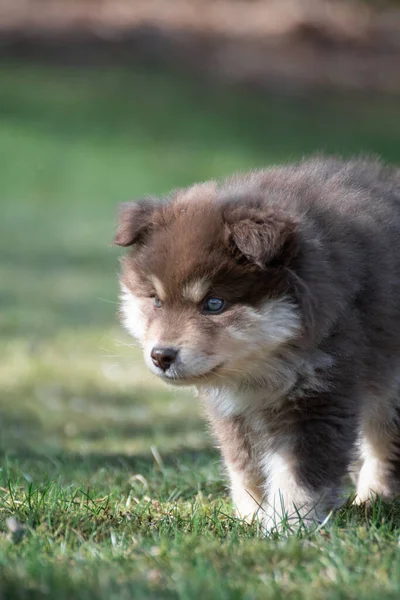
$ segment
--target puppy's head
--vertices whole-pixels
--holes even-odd
[[[298,253],[297,225],[277,209],[263,206],[259,200],[217,200],[215,184],[204,184],[177,194],[166,202],[146,200],[121,206],[118,229],[114,242],[119,245],[132,247],[123,259],[121,279],[122,296],[121,315],[126,328],[142,343],[146,363],[150,370],[168,382],[181,385],[221,384],[261,377],[265,361],[293,340],[301,330],[300,312],[292,296],[288,276],[290,263]]]

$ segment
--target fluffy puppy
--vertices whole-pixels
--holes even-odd
[[[121,286],[121,317],[128,331],[142,343],[145,362],[150,370],[169,384],[194,386],[203,400],[213,429],[218,440],[230,478],[233,502],[240,517],[250,520],[257,516],[268,529],[284,518],[314,522],[320,520],[342,500],[343,477],[352,470],[356,481],[358,502],[367,501],[373,493],[389,498],[400,491],[400,173],[373,161],[351,161],[317,158],[297,164],[257,171],[218,182],[212,181],[176,191],[162,201],[148,199],[122,205],[115,244],[132,247],[122,261]]]

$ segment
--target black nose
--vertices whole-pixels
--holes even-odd
[[[172,348],[164,347],[154,347],[151,352],[151,357],[154,365],[160,368],[164,371],[166,371],[176,359],[178,351]]]

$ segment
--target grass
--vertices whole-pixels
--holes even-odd
[[[201,80],[156,70],[89,70],[48,68],[11,63],[0,65],[0,328],[1,332],[0,367],[1,470],[0,475],[0,598],[102,600],[137,598],[206,599],[305,598],[309,599],[398,598],[400,593],[400,506],[375,504],[369,516],[359,509],[346,507],[321,531],[262,539],[256,528],[234,519],[218,457],[197,406],[189,393],[164,388],[147,374],[138,351],[121,331],[116,318],[118,251],[108,246],[114,232],[116,203],[148,193],[162,193],[174,187],[237,170],[290,159],[319,150],[347,155],[360,152],[378,153],[390,161],[400,161],[400,112],[397,99],[359,96],[276,97],[204,84]]]

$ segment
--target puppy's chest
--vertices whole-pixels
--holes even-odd
[[[263,422],[273,423],[282,421],[306,403],[307,399],[329,389],[329,373],[334,363],[332,356],[317,351],[313,356],[296,364],[279,365],[275,372],[274,377],[265,377],[261,384],[255,388],[249,387],[245,388],[238,387],[212,388],[206,391],[207,403],[211,410],[217,413],[222,417],[242,416],[253,420],[263,414]]]
[[[289,393],[295,384],[296,378],[294,376],[287,379],[277,388],[267,385],[257,389],[246,389],[234,388],[212,389],[207,391],[206,395],[206,402],[210,410],[223,418],[245,416],[248,420],[255,415],[259,416],[261,411],[271,408],[275,411],[285,404]]]

